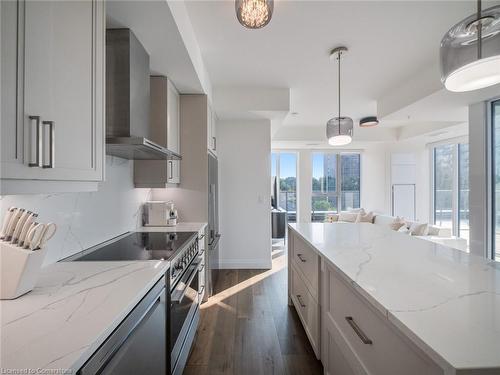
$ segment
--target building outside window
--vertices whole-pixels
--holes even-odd
[[[360,207],[360,155],[356,153],[330,153],[316,152],[312,154],[312,174],[311,221],[324,221],[328,214],[338,212],[339,210],[347,210]]]

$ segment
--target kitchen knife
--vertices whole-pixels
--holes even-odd
[[[23,243],[23,246],[21,246],[25,249],[28,249],[31,245],[34,238],[34,236],[36,233],[36,228],[39,228],[39,223],[34,221],[33,221],[30,226],[27,232],[26,237]]]
[[[16,225],[18,221],[22,214],[25,210],[21,208],[16,208],[15,211],[12,216],[9,223],[4,240],[9,241],[11,240]]]
[[[6,233],[11,219],[13,214],[16,209],[16,207],[10,207],[7,211],[5,215],[3,223],[2,228],[0,235],[0,239],[2,239],[2,240],[6,237]]]
[[[22,230],[23,226],[27,219],[32,213],[31,211],[25,211],[20,217],[16,225],[12,236],[11,243],[13,244],[17,243],[19,237]]]
[[[38,215],[39,214],[33,213],[27,218],[27,219],[22,228],[21,233],[18,240],[18,246],[22,247],[26,238],[28,232],[33,222]]]

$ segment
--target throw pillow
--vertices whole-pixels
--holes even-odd
[[[394,220],[390,225],[390,227],[391,229],[396,231],[400,229],[400,228],[406,224],[404,219],[398,216]]]
[[[404,225],[400,227],[397,231],[398,232],[408,234],[410,234],[410,232],[408,228],[407,229],[406,225]]]
[[[409,229],[411,235],[416,236],[425,236],[427,233],[428,224],[426,223],[423,224],[415,222],[416,223],[412,223]]]
[[[339,217],[338,221],[350,222],[352,223],[356,222],[357,216],[358,218],[358,213],[354,213],[345,211],[341,211],[339,215]]]
[[[364,214],[360,212],[357,217],[356,222],[356,223],[360,223],[364,222],[369,223],[373,223],[374,216],[373,212],[370,212],[366,214]]]

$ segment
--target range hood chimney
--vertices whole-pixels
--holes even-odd
[[[149,55],[130,29],[107,29],[106,34],[106,153],[112,155],[127,159],[138,160],[180,160],[181,156],[151,141],[150,136],[150,82]]]

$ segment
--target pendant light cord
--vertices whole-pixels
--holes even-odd
[[[341,61],[341,51],[339,51],[338,54],[338,116],[339,128],[340,126],[340,122],[341,104],[341,65],[340,67]]]
[[[478,59],[482,59],[482,23],[481,19],[482,15],[481,6],[481,0],[477,0],[477,18],[478,22],[477,26],[478,40]]]

